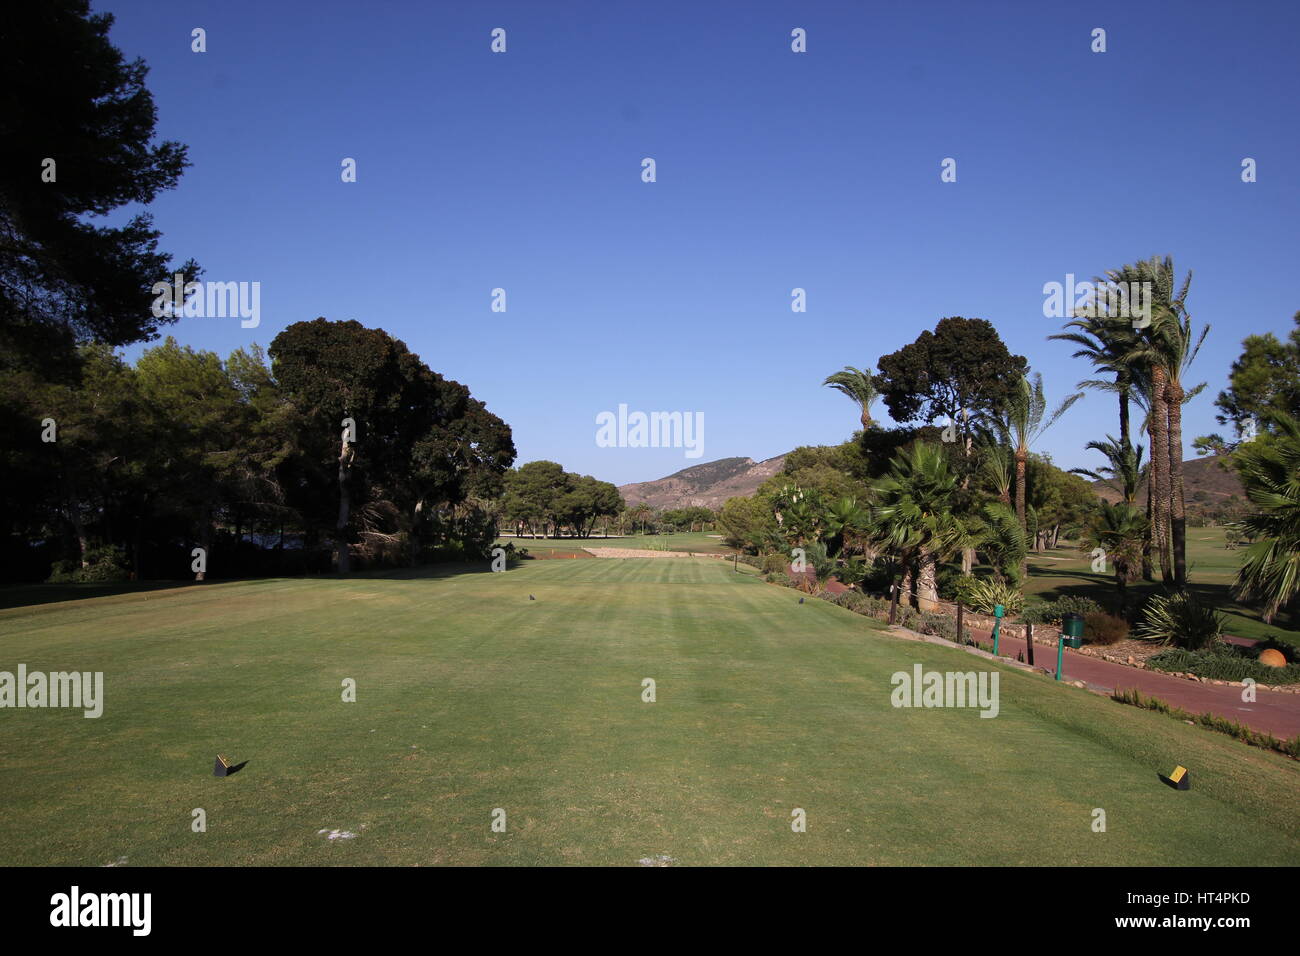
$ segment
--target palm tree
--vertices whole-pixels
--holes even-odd
[[[1112,566],[1119,595],[1121,615],[1125,613],[1128,584],[1140,575],[1143,550],[1147,537],[1147,520],[1140,510],[1128,502],[1112,503],[1102,500],[1081,535],[1081,549],[1088,553],[1100,548]]]
[[[1028,542],[1026,533],[1013,509],[1006,502],[985,502],[983,509],[985,520],[980,537],[980,547],[993,569],[994,578],[1017,589],[1022,589],[1024,582],[1023,573],[1028,551]]]
[[[878,392],[869,373],[847,365],[842,371],[834,373],[826,378],[823,384],[834,388],[854,401],[860,408],[860,420],[862,428],[866,430],[873,424],[869,409],[878,396]]]
[[[981,466],[980,473],[996,493],[1000,502],[1010,508],[1012,503],[1011,490],[1014,479],[1014,464],[1012,451],[1004,445],[991,440],[981,444]]]
[[[1149,368],[1132,354],[1140,335],[1130,316],[1110,313],[1110,298],[1094,296],[1091,306],[1064,327],[1079,331],[1053,335],[1048,338],[1073,342],[1080,347],[1072,356],[1089,359],[1097,370],[1114,378],[1081,380],[1077,387],[1115,393],[1119,403],[1119,444],[1124,457],[1132,446],[1130,426],[1130,404],[1134,402],[1150,410]],[[1161,555],[1162,569],[1168,565],[1166,538],[1163,533],[1168,523],[1155,520],[1156,502],[1155,487],[1162,483],[1166,459],[1155,456],[1156,440],[1153,418],[1148,414],[1147,425],[1152,453],[1148,477],[1147,501],[1148,535],[1156,528],[1163,529],[1159,541],[1148,540],[1144,547],[1142,566],[1144,578],[1153,579],[1151,555],[1154,546]],[[1095,287],[1141,281],[1139,266],[1126,265],[1093,280]]]
[[[1074,473],[1102,483],[1121,495],[1124,502],[1131,505],[1135,504],[1138,489],[1145,472],[1142,461],[1145,446],[1139,445],[1123,444],[1112,436],[1107,434],[1106,441],[1091,441],[1086,444],[1085,449],[1100,451],[1106,458],[1108,463],[1095,470],[1080,468],[1069,469]]]
[[[947,453],[937,444],[919,441],[895,455],[888,474],[873,485],[877,503],[872,510],[871,540],[898,557],[906,582],[914,568],[918,610],[932,610],[938,605],[937,570],[939,562],[947,559],[969,542],[969,532],[953,513],[954,501],[959,491],[959,480],[950,468]]]
[[[653,514],[653,510],[646,502],[640,502],[628,509],[628,514],[632,521],[635,531],[635,525],[638,520],[642,523],[642,535],[645,535],[645,528],[647,519]]]
[[[1119,405],[1119,440],[1121,445],[1130,444],[1130,405],[1135,387],[1133,363],[1127,358],[1138,337],[1129,318],[1101,314],[1076,318],[1066,324],[1065,328],[1077,328],[1079,332],[1061,333],[1049,336],[1049,340],[1062,340],[1072,342],[1080,346],[1071,357],[1089,359],[1098,372],[1115,376],[1112,380],[1090,379],[1080,381],[1076,387],[1110,392],[1116,394]],[[1117,270],[1104,278],[1094,278],[1094,283],[1129,281]]]
[[[1082,397],[1082,392],[1069,395],[1048,417],[1041,373],[1034,373],[1032,385],[1028,376],[1022,375],[1019,388],[1008,405],[1002,429],[1014,452],[1015,471],[1016,511],[1022,530],[1027,530],[1026,466],[1030,448],[1070,407]]]
[[[1163,520],[1167,517],[1172,555],[1172,578],[1168,567],[1163,568],[1166,582],[1181,588],[1186,586],[1186,527],[1183,468],[1182,406],[1189,396],[1182,384],[1182,376],[1195,359],[1210,327],[1206,325],[1197,334],[1186,308],[1186,301],[1192,277],[1190,270],[1175,292],[1175,271],[1172,257],[1152,258],[1138,264],[1136,271],[1140,281],[1150,282],[1152,290],[1150,323],[1127,354],[1131,362],[1144,364],[1150,369],[1151,405],[1155,429],[1152,445],[1152,462],[1158,479],[1156,483],[1156,534],[1158,544],[1164,532]]]
[[[1300,423],[1287,414],[1269,416],[1276,435],[1262,437],[1242,446],[1236,454],[1236,465],[1255,510],[1239,522],[1239,531],[1251,541],[1235,581],[1234,592],[1240,598],[1259,598],[1265,602],[1263,619],[1270,623],[1278,610],[1300,594]]]
[[[857,503],[856,499],[851,497],[843,497],[826,506],[823,516],[823,531],[831,556],[837,556],[847,550],[851,539],[862,532],[869,523],[869,513]]]

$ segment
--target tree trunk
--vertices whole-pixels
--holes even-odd
[[[972,573],[976,555],[976,549],[972,547],[962,549],[962,574],[970,574]]]
[[[1169,504],[1170,500],[1168,408],[1165,400],[1166,378],[1164,370],[1158,366],[1152,366],[1151,432],[1152,452],[1150,459],[1150,467],[1154,489],[1152,513],[1153,525],[1153,542],[1165,585],[1173,585],[1174,578],[1169,546]]]
[[[1154,493],[1153,479],[1148,466],[1146,512],[1147,526],[1143,541],[1141,571],[1142,578],[1146,581],[1154,581],[1154,574],[1152,556],[1153,547],[1152,540],[1154,523],[1153,519]]]
[[[1170,518],[1175,586],[1185,588],[1187,581],[1186,550],[1186,518],[1184,488],[1181,410],[1185,393],[1178,380],[1170,380],[1166,387],[1166,400],[1169,422],[1169,440]]]
[[[917,608],[921,611],[935,611],[939,607],[937,587],[937,557],[934,553],[923,552],[918,557],[917,592]]]
[[[336,545],[338,549],[338,571],[341,575],[350,573],[350,558],[348,536],[347,532],[350,519],[350,491],[349,484],[350,470],[354,455],[353,446],[344,438],[338,462],[339,509],[336,525]]]
[[[1016,514],[1023,536],[1027,538],[1026,491],[1026,478],[1027,448],[1022,445],[1015,449],[1015,480]],[[1020,570],[1022,582],[1027,576],[1027,558],[1022,560]]]
[[[1120,443],[1122,447],[1129,447],[1131,442],[1130,432],[1129,384],[1126,378],[1117,378],[1119,410]]]
[[[902,596],[909,607],[915,607],[915,598],[913,594],[913,575],[910,561],[904,568],[900,585]]]

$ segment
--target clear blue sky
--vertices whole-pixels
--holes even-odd
[[[819,383],[842,365],[870,366],[949,314],[985,318],[1045,376],[1053,402],[1091,373],[1064,343],[1045,341],[1060,323],[1043,317],[1043,285],[1162,253],[1194,272],[1191,314],[1214,328],[1191,380],[1210,384],[1184,415],[1187,440],[1217,429],[1211,404],[1246,333],[1289,330],[1297,308],[1299,3],[1285,2],[896,3],[651,2],[159,2],[100,0],[94,7],[117,15],[112,40],[149,63],[162,136],[189,144],[193,168],[153,207],[169,253],[199,259],[209,280],[262,283],[262,326],[243,330],[237,319],[183,319],[170,330],[182,342],[224,353],[320,315],[386,328],[438,371],[462,382],[512,426],[521,462],[545,457],[616,483],[660,477],[691,464],[731,456],[771,457],[797,445],[840,442],[857,424],[851,402]],[[597,448],[595,416],[624,402],[632,409],[704,412],[704,458],[688,461],[681,450]],[[1065,467],[1096,462],[1082,444],[1116,429],[1113,399],[1093,394],[1078,404],[1040,445]],[[1242,157],[1258,160],[1258,183],[1240,182]],[[808,313],[790,312],[791,288],[807,289]],[[792,28],[807,29],[808,53],[790,52]],[[507,30],[508,53],[491,54],[489,32]],[[940,183],[942,158],[957,159],[958,182]],[[1107,53],[1089,52],[1093,27],[1107,29]],[[492,288],[507,289],[508,312],[489,311]],[[192,28],[207,30],[208,53],[190,52]],[[357,159],[358,182],[340,182],[342,158]],[[640,181],[645,156],[657,160],[658,183]]]

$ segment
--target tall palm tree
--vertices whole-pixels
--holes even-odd
[[[861,426],[865,430],[871,427],[873,421],[869,411],[878,396],[878,392],[869,373],[851,366],[846,366],[843,370],[832,374],[826,378],[823,384],[834,388],[854,401],[860,408],[860,418]]]
[[[1194,361],[1210,328],[1207,324],[1198,333],[1185,306],[1193,273],[1188,272],[1180,285],[1176,284],[1176,274],[1172,257],[1153,257],[1137,265],[1139,281],[1150,282],[1152,287],[1150,325],[1145,328],[1129,353],[1132,362],[1145,364],[1150,370],[1151,406],[1155,427],[1152,446],[1152,463],[1158,467],[1159,477],[1156,487],[1158,521],[1167,514],[1172,556],[1172,584],[1181,588],[1186,586],[1186,518],[1183,469],[1182,406],[1189,396],[1183,385],[1183,374]],[[1170,570],[1165,568],[1165,581],[1170,582]],[[1164,529],[1157,525],[1157,542]]]
[[[1136,404],[1150,411],[1149,365],[1132,354],[1140,339],[1139,330],[1130,315],[1111,314],[1109,297],[1094,296],[1091,305],[1065,326],[1079,331],[1053,335],[1048,338],[1073,342],[1080,347],[1072,356],[1087,358],[1099,372],[1114,377],[1079,381],[1078,387],[1115,393],[1119,403],[1119,443],[1121,450],[1131,448],[1130,405]],[[1152,550],[1159,551],[1162,569],[1168,567],[1167,521],[1157,520],[1156,486],[1163,483],[1166,459],[1156,455],[1155,419],[1148,414],[1146,422],[1152,454],[1148,470],[1147,515],[1148,540],[1144,546],[1142,564],[1143,576],[1153,580]],[[1139,265],[1127,265],[1092,280],[1098,290],[1107,284],[1142,282]],[[1153,539],[1157,528],[1161,529],[1158,541]]]
[[[1008,404],[1003,430],[1013,450],[1015,467],[1016,513],[1022,529],[1027,531],[1026,469],[1030,448],[1084,393],[1080,392],[1066,397],[1052,413],[1048,415],[1041,374],[1035,372],[1032,383],[1028,376],[1021,375],[1019,387]]]
[[[1102,314],[1079,317],[1067,323],[1065,327],[1079,329],[1077,332],[1060,333],[1049,336],[1049,340],[1065,340],[1081,346],[1071,357],[1089,359],[1098,372],[1111,375],[1113,379],[1088,379],[1080,381],[1076,387],[1111,392],[1117,396],[1119,407],[1119,440],[1121,445],[1131,443],[1130,426],[1130,405],[1135,387],[1133,363],[1127,358],[1137,339],[1137,333],[1129,318]],[[1119,282],[1123,276],[1118,271],[1103,278],[1095,278],[1093,283]]]
[[[938,606],[937,571],[939,562],[947,559],[969,543],[970,535],[952,509],[959,490],[959,480],[950,467],[947,452],[936,444],[918,441],[908,449],[900,451],[891,462],[889,473],[873,485],[877,504],[872,509],[871,540],[897,558],[907,580],[909,570],[914,570],[919,610],[931,610]]]
[[[1238,470],[1254,510],[1239,522],[1240,531],[1251,541],[1233,589],[1239,598],[1261,598],[1265,603],[1263,619],[1270,623],[1279,609],[1300,595],[1300,423],[1284,413],[1269,417],[1276,434],[1243,445],[1235,454]]]

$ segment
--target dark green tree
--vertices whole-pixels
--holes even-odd
[[[115,346],[156,337],[158,326],[171,319],[152,315],[154,282],[171,282],[174,271],[194,280],[199,270],[192,260],[173,270],[170,257],[157,249],[160,236],[147,212],[137,212],[119,226],[86,221],[128,206],[147,206],[162,190],[173,189],[187,164],[185,147],[173,141],[153,143],[157,118],[153,98],[145,84],[147,68],[142,60],[126,61],[107,36],[114,17],[90,12],[87,0],[28,0],[7,5],[0,33],[0,211],[0,353],[8,363],[33,362],[66,372],[76,343],[95,341]]]
[[[1019,390],[1021,378],[1028,366],[1025,358],[1010,353],[990,322],[976,318],[951,317],[940,320],[933,332],[923,331],[916,341],[880,359],[875,383],[892,418],[901,423],[919,421],[929,424],[951,420],[964,450],[969,451],[975,435],[1002,417]]]

